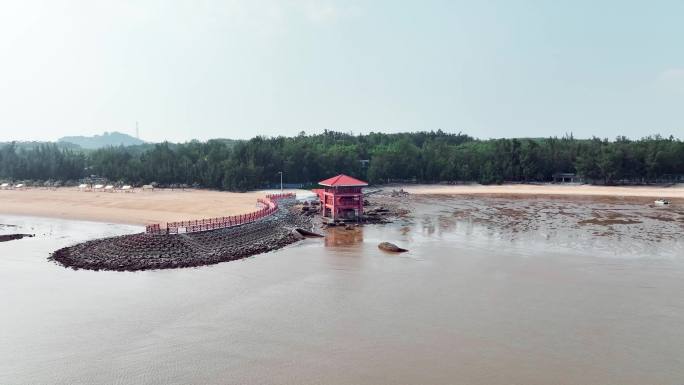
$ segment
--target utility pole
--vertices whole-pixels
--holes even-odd
[[[277,172],[280,174],[280,190],[282,194],[283,188],[283,172],[281,171]]]

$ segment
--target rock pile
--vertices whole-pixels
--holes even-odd
[[[302,215],[312,216],[316,214],[320,211],[320,203],[317,201],[316,201],[309,202],[304,202],[300,207],[299,209]]]
[[[143,233],[93,240],[57,250],[51,255],[51,259],[63,265],[77,269],[130,271],[200,266],[238,259],[278,249],[301,239],[292,233],[294,228],[311,229],[311,219],[293,209],[294,200],[282,200],[277,212],[258,221],[234,227],[187,234],[149,234]]]
[[[368,223],[388,223],[393,221],[389,218],[395,215],[388,209],[382,206],[377,207],[369,209],[364,212],[363,222]]]
[[[409,195],[409,193],[403,190],[403,188],[401,188],[401,189],[392,191],[391,194],[392,197],[404,197]]]

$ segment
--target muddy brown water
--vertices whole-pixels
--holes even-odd
[[[663,210],[635,200],[430,197],[413,199],[414,215],[394,223],[354,229],[331,229],[325,239],[308,239],[284,249],[242,260],[197,268],[140,272],[74,271],[45,260],[54,249],[88,239],[140,231],[137,227],[22,217],[0,216],[0,223],[16,225],[3,231],[35,233],[36,237],[0,243],[0,384],[488,384],[683,384],[684,376],[684,207],[676,206]],[[411,250],[402,254],[387,254],[376,246],[386,240]]]

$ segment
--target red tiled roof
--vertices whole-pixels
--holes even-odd
[[[317,184],[332,187],[336,186],[337,187],[346,187],[367,186],[369,183],[354,178],[343,174],[321,181]]]

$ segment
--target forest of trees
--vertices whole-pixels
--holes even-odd
[[[310,184],[340,173],[346,173],[377,184],[395,181],[440,182],[447,181],[473,181],[487,184],[509,182],[551,181],[555,172],[576,173],[592,183],[652,182],[684,174],[684,143],[679,139],[656,136],[635,140],[620,137],[611,141],[604,139],[576,139],[571,136],[559,138],[507,139],[478,140],[463,134],[449,134],[441,131],[391,134],[375,133],[355,135],[331,131],[316,135],[300,134],[294,137],[257,137],[246,141],[212,140],[205,142],[194,141],[182,144],[165,143],[125,147],[112,147],[89,151],[59,147],[54,144],[42,144],[29,148],[12,143],[0,144],[0,180],[47,180],[74,181],[90,175],[102,176],[112,181],[133,184],[158,183],[162,185],[176,184],[197,185],[204,187],[240,191],[272,185],[279,180],[278,172],[283,170],[285,182]]]

